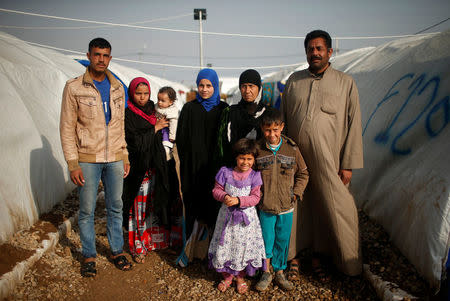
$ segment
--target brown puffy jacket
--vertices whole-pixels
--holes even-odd
[[[257,141],[258,155],[256,159],[256,167],[261,173],[263,182],[262,191],[262,195],[259,207],[262,211],[273,214],[278,214],[292,209],[297,199],[301,200],[309,178],[309,174],[304,160],[295,142],[282,134],[282,144],[275,155],[267,146],[264,138]]]
[[[100,93],[95,86],[87,68],[85,74],[73,79],[67,81],[64,89],[61,107],[60,126],[60,134],[63,152],[70,171],[80,168],[78,162],[97,163],[104,163],[124,160],[125,163],[129,163],[125,139],[124,124],[125,94],[122,84],[107,69],[106,74],[111,84],[110,95],[110,101],[111,119],[108,125],[106,125],[104,112]]]

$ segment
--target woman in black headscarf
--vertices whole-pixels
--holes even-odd
[[[231,152],[232,145],[241,138],[258,139],[262,136],[259,125],[259,119],[266,107],[261,101],[262,93],[261,76],[256,70],[248,69],[241,74],[239,80],[239,87],[241,94],[241,98],[240,102],[225,109],[222,114],[218,137],[218,149],[216,153],[218,159],[222,164],[231,166],[233,163]]]

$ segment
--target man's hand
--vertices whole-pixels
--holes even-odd
[[[338,173],[338,174],[344,185],[346,185],[351,181],[352,175],[352,170],[350,169],[340,169]]]
[[[126,163],[124,163],[124,174],[123,178],[126,178],[128,176],[130,169],[130,164]]]
[[[84,186],[85,181],[83,175],[82,169],[80,168],[70,172],[70,177],[73,183],[78,186]]]

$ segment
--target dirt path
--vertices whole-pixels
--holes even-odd
[[[32,269],[28,271],[22,283],[16,287],[11,296],[6,300],[89,300],[107,301],[118,300],[377,300],[377,296],[369,283],[362,277],[348,277],[331,270],[332,279],[329,283],[323,284],[315,278],[308,263],[310,257],[306,252],[301,260],[300,280],[296,282],[294,291],[284,292],[272,284],[266,292],[260,293],[253,289],[257,279],[252,277],[247,281],[250,286],[250,292],[243,296],[238,294],[233,286],[224,293],[220,293],[216,288],[219,278],[218,274],[208,269],[205,261],[195,261],[186,268],[175,266],[176,253],[170,250],[151,252],[143,265],[134,264],[133,271],[124,272],[119,270],[108,260],[109,250],[106,235],[106,224],[104,203],[100,198],[96,211],[95,227],[97,234],[97,248],[98,254],[97,263],[98,275],[93,279],[87,279],[80,276],[81,244],[76,224],[66,238],[62,238],[54,251],[44,255]],[[360,223],[362,239],[362,249],[365,263],[371,265],[371,271],[387,280],[400,284],[401,288],[414,295],[423,298],[428,298],[427,286],[414,269],[395,247],[390,244],[387,234],[360,211]],[[72,194],[66,201],[55,207],[47,217],[47,221],[40,221],[40,226],[18,233],[9,244],[13,247],[29,250],[34,250],[45,236],[45,232],[51,230],[51,224],[75,214],[78,201],[76,195]]]

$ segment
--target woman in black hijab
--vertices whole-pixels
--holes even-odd
[[[233,165],[233,159],[231,153],[231,146],[241,138],[258,139],[262,137],[259,125],[259,118],[267,107],[261,102],[262,92],[261,76],[256,70],[248,69],[241,74],[239,80],[239,87],[241,94],[241,98],[240,102],[225,109],[222,114],[218,137],[218,152],[217,150],[218,159],[223,165]]]

